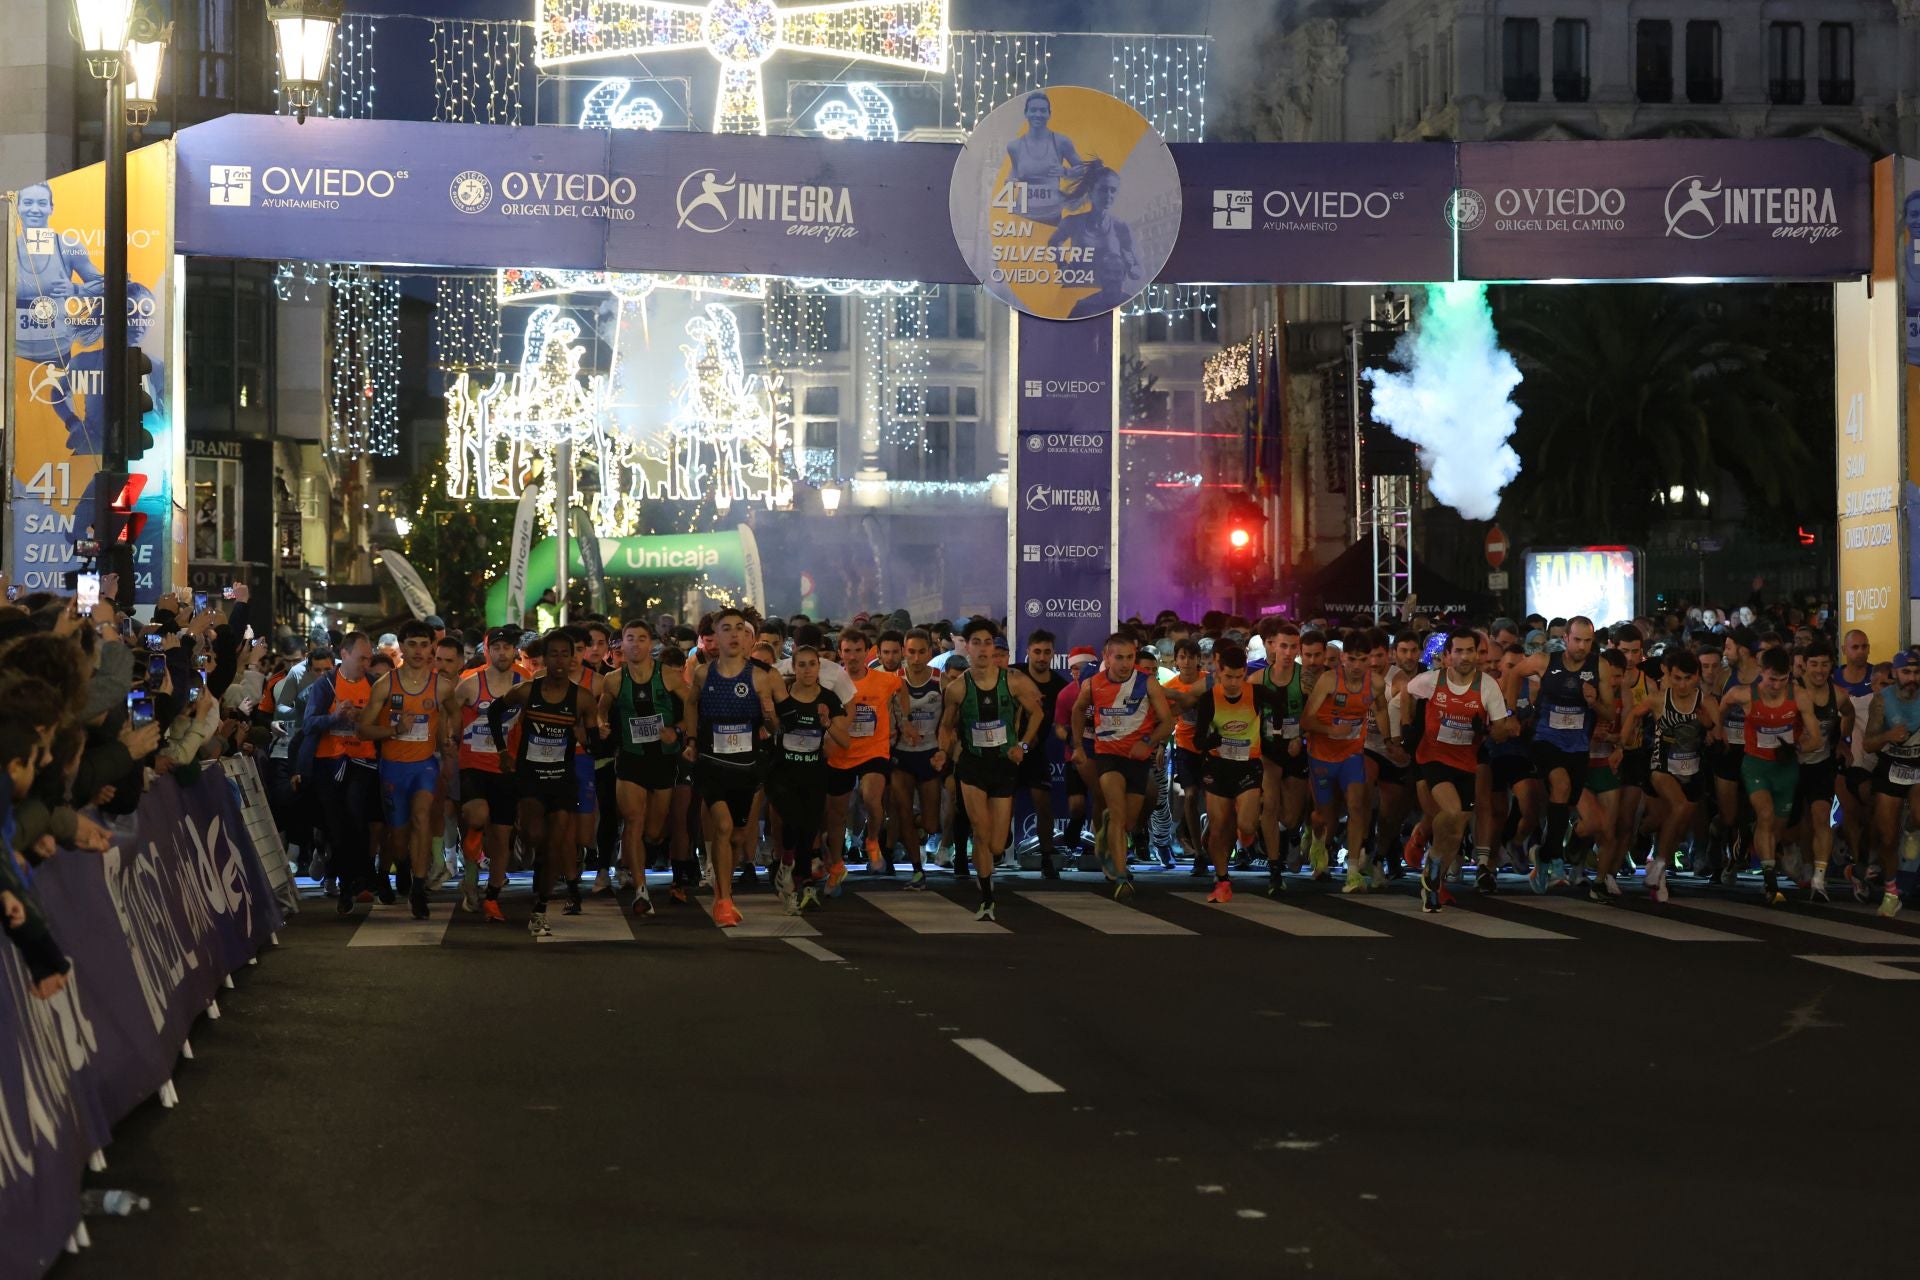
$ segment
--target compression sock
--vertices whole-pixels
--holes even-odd
[[[1564,855],[1571,807],[1568,803],[1549,801],[1547,808],[1547,817],[1545,839],[1540,855],[1542,861],[1550,861]]]

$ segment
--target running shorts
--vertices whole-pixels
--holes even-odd
[[[631,783],[650,791],[671,789],[676,783],[680,761],[677,755],[656,752],[644,753],[622,750],[615,758],[614,765],[616,780]]]
[[[1209,771],[1210,760],[1203,754],[1176,746],[1174,750],[1173,779],[1183,788],[1191,791],[1205,785],[1204,780]]]
[[[846,796],[852,793],[861,777],[871,774],[877,774],[884,778],[890,771],[892,766],[886,757],[864,761],[848,770],[829,766],[827,777],[827,795],[835,797]]]
[[[1618,770],[1619,786],[1637,788],[1645,791],[1650,785],[1652,748],[1648,745],[1623,751],[1621,763]]]
[[[1530,756],[1522,751],[1490,755],[1489,759],[1493,785],[1496,790],[1510,793],[1517,784],[1535,778],[1535,766]]]
[[[1069,797],[1079,796],[1084,797],[1087,793],[1087,786],[1078,766],[1070,761],[1065,764],[1066,786],[1066,792]]]
[[[1309,757],[1309,781],[1315,804],[1323,806],[1330,805],[1343,796],[1349,786],[1366,782],[1364,755],[1355,754],[1342,760],[1331,762]]]
[[[1034,743],[1017,765],[1019,786],[1030,791],[1051,789],[1054,777],[1054,763],[1049,760],[1044,737]]]
[[[1536,776],[1551,789],[1551,773],[1557,769],[1565,771],[1570,781],[1568,803],[1575,804],[1585,789],[1589,757],[1585,751],[1573,752],[1563,751],[1548,743],[1536,740],[1533,746],[1533,760]]]
[[[1389,785],[1403,785],[1408,781],[1409,766],[1396,764],[1385,756],[1369,750],[1363,753],[1375,765],[1375,778],[1377,783]]]
[[[415,794],[437,795],[440,765],[436,757],[418,761],[401,761],[379,760],[378,770],[386,819],[391,828],[404,828],[410,823],[412,799]]]
[[[510,826],[515,823],[518,797],[510,776],[501,773],[475,769],[462,769],[459,776],[460,795],[463,803],[485,802],[488,814],[487,823],[496,826]]]
[[[1441,784],[1448,783],[1453,785],[1462,811],[1471,811],[1474,806],[1476,778],[1473,774],[1439,762],[1426,762],[1418,765],[1419,780],[1427,784],[1430,793]]]
[[[1231,800],[1249,792],[1258,792],[1262,786],[1263,771],[1258,761],[1240,761],[1226,760],[1215,757],[1203,757],[1205,763],[1204,786],[1210,797]]]
[[[1607,757],[1591,757],[1586,776],[1586,790],[1598,796],[1610,793],[1619,788],[1621,784],[1620,776],[1610,764],[1606,763]]]
[[[947,769],[935,769],[932,762],[936,751],[911,752],[895,750],[891,758],[891,768],[894,773],[905,773],[916,784],[937,780],[945,776]]]
[[[1783,823],[1793,816],[1796,789],[1799,777],[1799,766],[1794,759],[1766,760],[1748,754],[1742,762],[1741,774],[1743,789],[1750,796],[1764,791],[1772,796],[1775,815]]]
[[[1859,766],[1849,765],[1844,772],[1845,785],[1850,793],[1857,796],[1864,790],[1871,788],[1875,774],[1874,770]]]
[[[1898,758],[1882,754],[1873,777],[1873,789],[1875,794],[1904,799],[1915,783],[1920,781],[1920,760]]]
[[[1289,752],[1283,740],[1283,745],[1273,756],[1280,768],[1283,779],[1307,780],[1309,775],[1310,758],[1304,747],[1296,754]]]
[[[1653,770],[1649,777],[1649,790],[1652,790],[1651,781],[1653,774],[1670,777],[1676,784],[1687,801],[1697,803],[1705,796],[1708,773],[1699,769],[1688,775],[1679,775],[1673,774],[1664,769]]]
[[[1113,754],[1096,754],[1095,763],[1097,774],[1102,781],[1110,774],[1118,774],[1124,779],[1126,795],[1143,795],[1147,792],[1150,760],[1137,760],[1129,756]]]
[[[955,770],[956,780],[963,786],[969,786],[984,792],[990,799],[1012,799],[1018,784],[1018,767],[1008,757],[1001,755],[985,755],[962,749]]]
[[[1717,779],[1730,782],[1737,782],[1741,780],[1745,752],[1743,746],[1735,745],[1722,747],[1709,753],[1712,775]]]
[[[1835,788],[1838,777],[1838,760],[1831,757],[1823,761],[1798,764],[1797,798],[1803,806],[1818,809],[1822,806],[1830,809],[1835,793]]]
[[[546,814],[566,814],[579,812],[579,787],[575,778],[543,779],[527,774],[520,779],[520,799],[537,806]]]
[[[704,805],[710,808],[725,804],[736,826],[744,824],[750,819],[753,801],[759,789],[760,775],[758,768],[723,764],[704,758],[695,761],[693,783],[696,794]]]

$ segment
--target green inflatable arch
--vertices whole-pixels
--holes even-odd
[[[735,529],[696,534],[598,538],[598,547],[605,577],[709,577],[722,584],[740,589],[744,600],[764,608],[765,590],[760,556],[752,530],[743,524]],[[556,538],[537,540],[530,553],[525,591],[529,605],[555,584]],[[488,589],[486,612],[487,626],[507,625],[508,580],[502,577]],[[587,575],[587,562],[578,539],[569,541],[570,581],[580,581]]]

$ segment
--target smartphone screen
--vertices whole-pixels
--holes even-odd
[[[194,610],[196,614],[206,612],[208,597],[206,592],[195,592],[193,596]]]
[[[162,651],[165,637],[158,632],[148,634],[145,638],[145,646],[151,653],[158,653]]]
[[[167,662],[164,655],[156,654],[149,658],[148,675],[148,680],[151,685],[158,686],[165,681],[167,673]]]
[[[196,681],[187,691],[187,701],[189,705],[197,703],[203,691],[203,687]]]
[[[127,695],[127,704],[131,726],[137,729],[153,723],[155,718],[151,697],[143,692],[132,692]]]
[[[81,573],[77,575],[76,604],[79,611],[84,614],[90,612],[98,605],[100,596],[100,575],[96,573]]]

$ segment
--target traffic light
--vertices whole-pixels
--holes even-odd
[[[1797,527],[1798,544],[1803,547],[1814,547],[1817,542],[1817,536],[1815,532],[1808,529],[1803,525]]]
[[[1266,516],[1259,503],[1247,494],[1234,494],[1227,499],[1217,527],[1221,563],[1235,582],[1248,583],[1257,576],[1266,559],[1264,545],[1265,540]]]
[[[97,517],[96,537],[103,548],[130,547],[138,541],[149,517],[135,509],[147,482],[146,475],[102,472],[96,476],[95,494],[110,495],[106,510]]]
[[[129,346],[126,353],[125,379],[127,406],[126,416],[128,451],[129,456],[136,459],[143,456],[154,445],[154,437],[144,428],[144,416],[155,409],[155,402],[147,390],[145,379],[154,371],[154,363],[144,350],[137,346]]]

